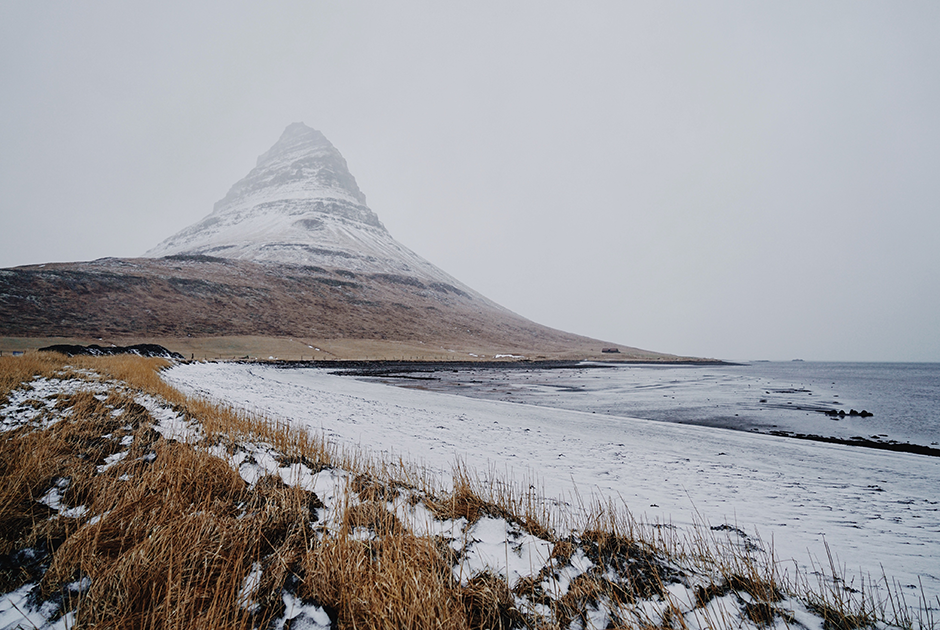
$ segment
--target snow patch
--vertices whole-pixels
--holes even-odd
[[[254,613],[259,609],[259,605],[255,599],[257,591],[260,585],[263,574],[262,566],[260,562],[254,562],[249,572],[243,580],[239,594],[237,598],[237,602],[240,607]]]
[[[298,598],[292,594],[284,591],[282,597],[285,607],[284,615],[274,623],[275,630],[284,630],[288,625],[291,630],[331,630],[331,621],[327,613],[321,606],[314,604],[305,604]]]
[[[464,559],[454,570],[455,578],[465,584],[474,575],[487,571],[504,577],[512,589],[520,578],[537,574],[548,559],[553,547],[552,543],[524,532],[516,525],[501,518],[482,517],[464,534],[467,540],[464,550]]]

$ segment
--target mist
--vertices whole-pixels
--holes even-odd
[[[131,6],[113,1],[60,5],[40,2],[0,4],[0,267],[108,257],[135,257],[206,215],[292,121],[318,128],[341,151],[371,207],[396,239],[482,294],[539,323],[605,340],[662,352],[737,360],[940,361],[940,15],[935,2],[744,3],[479,2],[464,6],[429,3],[220,3]]]

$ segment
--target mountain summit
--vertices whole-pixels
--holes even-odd
[[[256,166],[221,199],[207,217],[167,239],[146,253],[146,257],[161,257],[173,255],[207,255],[215,257],[344,268],[354,272],[402,274],[427,280],[459,284],[456,280],[393,239],[375,213],[366,206],[366,201],[340,152],[319,132],[299,122],[287,127],[275,145],[259,157]]]

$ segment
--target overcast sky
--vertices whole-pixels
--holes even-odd
[[[940,4],[936,0],[895,2],[499,2],[220,2],[216,3],[0,2],[0,266],[137,256],[205,215],[292,121],[320,129],[342,153],[372,208],[396,239],[475,289],[528,318],[560,329],[657,351],[731,359],[940,360]]]

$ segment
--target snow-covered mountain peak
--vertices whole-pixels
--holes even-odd
[[[312,149],[319,147],[328,150],[337,151],[322,133],[309,127],[302,122],[291,124],[285,129],[277,143],[270,149],[259,157],[256,164],[257,167],[262,167],[284,155],[301,152],[308,152]]]
[[[258,158],[256,167],[244,178],[235,184],[224,198],[215,204],[214,213],[225,212],[268,200],[272,197],[298,199],[330,198],[362,206],[365,212],[360,212],[359,220],[377,226],[381,225],[376,217],[365,206],[365,199],[340,152],[328,141],[322,133],[301,123],[293,123],[287,127],[276,144]]]
[[[454,279],[393,239],[373,211],[366,206],[365,199],[341,154],[322,133],[299,122],[288,126],[275,144],[258,158],[256,167],[235,184],[207,217],[169,238],[144,255],[150,257],[184,254],[200,254],[226,258],[338,267],[356,272],[400,274],[463,286]]]

